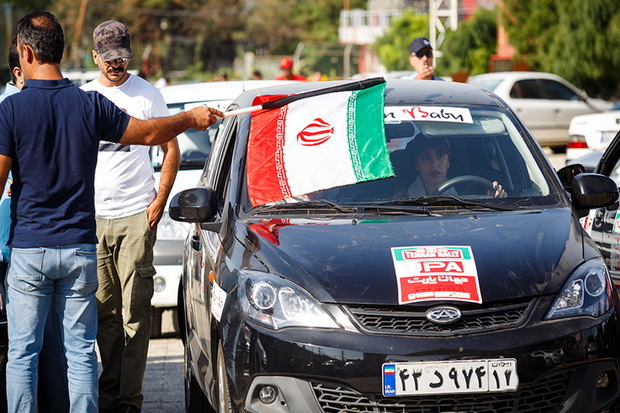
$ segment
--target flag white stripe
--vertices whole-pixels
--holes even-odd
[[[347,138],[347,101],[352,92],[339,92],[323,96],[319,96],[300,100],[289,104],[289,109],[285,134],[284,155],[284,162],[289,185],[293,194],[301,194],[315,191],[319,188],[323,188],[344,185],[357,182],[354,173]],[[315,146],[303,146],[296,136],[309,125],[313,124],[316,117],[316,111],[310,108],[322,107],[321,119],[333,128],[333,133],[327,141]],[[315,171],[312,176],[308,176],[308,170]]]

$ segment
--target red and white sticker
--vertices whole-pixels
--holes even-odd
[[[222,316],[227,297],[227,293],[214,281],[212,285],[211,296],[211,310],[212,314],[217,321],[221,321]]]
[[[395,247],[391,249],[397,279],[399,298],[399,304],[433,300],[446,300],[481,303],[482,301],[477,270],[471,247],[467,246],[417,246],[415,247]]]

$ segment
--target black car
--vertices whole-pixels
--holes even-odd
[[[388,80],[385,92],[385,141],[395,176],[327,189],[253,206],[248,195],[248,157],[248,138],[253,121],[249,114],[228,117],[222,122],[198,186],[175,195],[169,208],[173,219],[192,223],[185,250],[179,305],[185,345],[186,406],[188,412],[487,412],[602,412],[615,410],[620,397],[620,312],[608,272],[597,247],[577,221],[589,208],[610,205],[619,197],[616,186],[609,178],[566,166],[556,174],[538,145],[512,110],[500,98],[474,85],[448,82]],[[448,179],[431,196],[412,194],[413,183],[421,172],[415,144],[427,140],[445,147],[432,156],[449,157]],[[327,82],[280,86],[245,92],[234,101],[229,110],[253,106],[257,97],[294,94],[340,84]],[[312,109],[306,109],[310,120],[317,118]]]
[[[608,267],[613,281],[620,293],[620,216],[618,213],[618,203],[615,203],[610,206],[594,209],[590,211],[589,215],[581,220],[583,226],[597,244]],[[620,181],[620,133],[618,133],[604,152],[600,154],[594,172],[608,176],[616,182],[616,186]],[[587,164],[584,164],[584,168],[588,168]],[[579,158],[574,162],[579,163]]]

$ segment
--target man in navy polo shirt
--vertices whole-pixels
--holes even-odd
[[[205,130],[223,115],[220,111],[203,106],[169,117],[140,120],[129,116],[100,94],[82,91],[61,75],[60,66],[64,45],[64,34],[56,18],[48,12],[37,11],[20,18],[17,28],[17,47],[20,63],[26,82],[21,92],[7,98],[0,107],[0,188],[4,187],[8,172],[12,172],[12,257],[8,275],[7,304],[9,347],[7,371],[8,412],[34,412],[37,390],[36,371],[46,317],[51,305],[55,305],[63,332],[62,336],[67,357],[70,404],[70,412],[97,413],[97,359],[95,351],[97,316],[95,293],[97,289],[95,220],[94,209],[94,176],[99,140],[131,144],[160,145],[190,128]]]

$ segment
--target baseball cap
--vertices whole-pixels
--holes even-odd
[[[432,49],[432,47],[429,40],[425,38],[421,37],[417,37],[419,38],[416,38],[411,42],[409,50],[410,50],[410,53],[416,53],[425,48],[429,48]]]
[[[130,34],[129,30],[123,23],[113,20],[109,20],[98,25],[94,30],[93,35],[94,47],[103,61],[108,61],[120,58],[129,58],[133,57],[130,45]]]
[[[280,66],[279,64],[280,69],[288,69],[292,68],[293,64],[293,62],[291,58],[285,57],[280,62]]]

